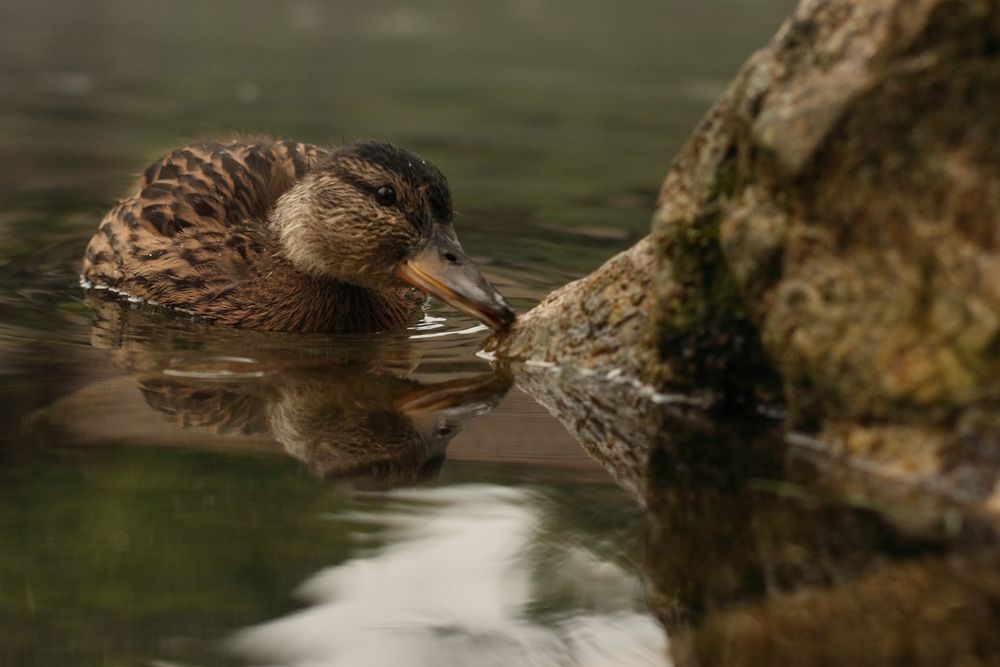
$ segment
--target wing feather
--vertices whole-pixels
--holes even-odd
[[[267,215],[281,194],[330,152],[314,145],[292,142],[245,143],[201,142],[175,150],[143,171],[135,190],[107,213],[85,251],[82,275],[94,285],[165,305],[193,309],[198,305],[219,298],[255,271],[264,248]]]

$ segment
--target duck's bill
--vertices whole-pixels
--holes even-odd
[[[405,260],[399,267],[399,277],[404,281],[474,317],[496,330],[502,329],[514,321],[516,315],[500,294],[482,275],[464,253],[456,240],[440,232],[417,256]]]

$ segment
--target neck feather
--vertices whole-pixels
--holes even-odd
[[[403,328],[408,323],[422,300],[412,290],[404,289],[375,290],[306,274],[298,270],[285,258],[276,255],[267,271],[245,288],[237,298],[256,306],[239,309],[239,321],[245,326],[262,329],[304,332],[368,332]]]

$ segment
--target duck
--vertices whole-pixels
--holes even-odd
[[[172,151],[146,168],[134,189],[104,216],[84,252],[80,283],[85,287],[218,323],[259,330],[310,333],[367,332],[401,329],[414,321],[428,295],[436,297],[498,331],[513,323],[516,313],[465,253],[455,233],[453,206],[447,180],[438,168],[414,153],[383,140],[361,140],[331,148],[298,142],[257,138],[197,142]]]

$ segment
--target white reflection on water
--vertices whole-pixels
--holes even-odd
[[[409,501],[381,514],[354,514],[349,519],[386,529],[388,544],[373,554],[320,571],[297,592],[313,606],[279,619],[246,629],[231,640],[231,648],[254,664],[307,667],[331,666],[508,665],[605,667],[668,665],[666,635],[650,615],[635,610],[635,577],[578,544],[548,544],[542,548],[560,555],[538,558],[543,533],[544,505],[529,491],[491,485],[468,485],[391,493],[391,497]],[[558,598],[573,600],[549,621],[528,617],[530,604],[562,587]]]

